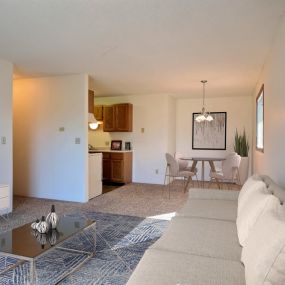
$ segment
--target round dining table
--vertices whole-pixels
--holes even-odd
[[[193,161],[191,168],[191,172],[195,172],[195,168],[196,168],[198,162],[201,161],[202,165],[202,170],[201,177],[202,187],[204,187],[205,177],[205,162],[208,162],[210,166],[212,172],[216,172],[216,170],[214,162],[220,161],[224,161],[226,159],[223,157],[181,157],[180,159],[182,160]],[[216,182],[219,184],[219,181]]]

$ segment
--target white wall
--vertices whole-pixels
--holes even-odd
[[[88,126],[87,122],[88,106],[88,75],[72,75],[66,76],[26,79],[19,79],[14,81],[14,193],[18,195],[83,202],[88,200],[88,151],[87,147],[88,141]],[[80,138],[80,144],[75,144],[75,138]],[[64,127],[64,131],[59,131],[59,127]]]
[[[175,134],[169,134],[169,127],[170,115],[175,114],[175,109],[169,105],[175,104],[175,101],[170,99],[168,95],[164,94],[156,94],[152,95],[139,95],[95,98],[95,104],[104,105],[119,103],[133,103],[133,132],[129,133],[121,133],[117,132],[107,133],[102,131],[102,126],[99,130],[93,131],[89,131],[89,142],[96,147],[106,147],[105,142],[109,142],[113,139],[123,140],[123,147],[125,141],[130,141],[134,150],[133,155],[133,182],[154,183],[160,184],[163,183],[165,168],[165,154],[169,149],[173,149],[175,144]],[[170,130],[170,132],[174,132],[173,126]],[[144,133],[141,132],[141,128],[144,128]],[[158,169],[158,175],[154,172]],[[172,136],[172,141],[169,136]]]
[[[212,112],[227,112],[227,147],[226,151],[218,150],[215,151],[211,150],[192,150],[192,113],[201,112],[201,98],[197,99],[177,99],[176,120],[176,150],[179,152],[188,156],[206,156],[221,157],[225,156],[227,151],[233,151],[234,137],[236,128],[240,133],[245,129],[250,141],[252,140],[252,101],[251,97],[239,97],[226,97],[208,98],[206,101],[206,109]],[[209,168],[207,164],[205,175],[206,180],[208,177]],[[250,145],[250,157],[252,148]]]
[[[0,184],[9,184],[11,193],[12,193],[13,181],[13,152],[12,147],[13,143],[12,132],[12,89],[13,69],[13,65],[8,62],[0,60],[0,138],[5,136],[6,140],[6,144],[0,144]],[[10,211],[12,208],[12,196],[11,194]]]
[[[176,99],[170,96],[168,96],[168,124],[167,122],[168,128],[168,147],[167,152],[173,154],[175,153],[176,149]]]
[[[285,48],[285,20],[284,18],[279,29],[274,43],[272,49],[266,62],[262,73],[259,79],[253,94],[254,110],[254,137],[253,142],[255,148],[255,126],[256,122],[255,117],[255,101],[262,84],[264,84],[264,115],[265,119],[264,132],[264,153],[254,150],[254,158],[253,171],[257,173],[263,173],[269,175],[279,184],[285,188],[285,177],[284,173],[285,161],[285,113],[284,109],[285,105],[285,82],[284,78],[285,70],[285,56],[284,52]]]

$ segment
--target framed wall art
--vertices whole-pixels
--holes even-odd
[[[194,119],[201,114],[199,113],[193,113],[192,124],[192,149],[197,150],[226,150],[226,146],[227,124],[227,112],[210,112],[211,116],[213,117],[213,121],[208,121],[198,122]]]

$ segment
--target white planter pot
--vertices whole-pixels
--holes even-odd
[[[241,161],[239,169],[240,181],[242,186],[244,184],[248,177],[249,165],[249,158],[247,157],[241,157]]]

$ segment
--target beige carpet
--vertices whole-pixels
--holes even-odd
[[[56,212],[60,215],[73,212],[77,212],[84,210],[98,212],[105,212],[126,215],[130,215],[143,217],[147,217],[165,214],[175,212],[183,206],[188,197],[188,193],[183,193],[183,187],[180,181],[175,181],[171,188],[170,200],[168,194],[168,187],[162,185],[140,184],[134,183],[123,186],[95,198],[86,203],[80,203],[56,201],[52,200],[20,197],[14,197],[14,208],[13,213],[9,215],[7,220],[1,218],[0,223],[0,231],[2,232],[19,226],[32,221],[48,213],[52,204],[55,204]]]

